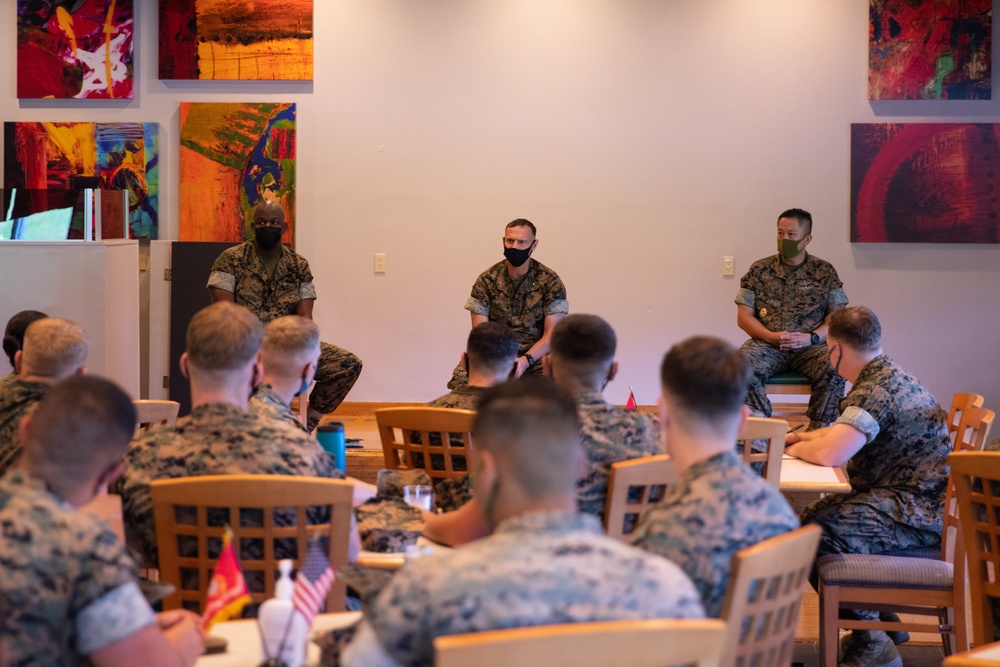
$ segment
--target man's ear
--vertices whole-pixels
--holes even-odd
[[[607,377],[607,382],[613,381],[617,374],[619,366],[617,361],[613,361],[609,369]]]
[[[88,371],[86,366],[82,366],[76,371],[75,375],[82,376],[86,375]]]
[[[16,374],[20,375],[22,366],[22,358],[23,354],[22,350],[16,350],[14,357],[14,370]]]
[[[657,398],[657,412],[659,417],[661,429],[665,431],[669,423],[670,415],[669,417],[667,405],[665,398],[662,395]]]
[[[22,444],[28,442],[33,418],[30,414],[23,417],[18,427],[18,435]]]
[[[187,352],[183,352],[179,360],[179,365],[182,376],[187,380],[190,380],[190,376],[188,366],[188,356]]]
[[[104,486],[109,485],[117,479],[123,472],[125,463],[124,460],[118,460],[107,468],[101,474],[98,480],[98,486]]]
[[[463,351],[460,358],[460,365],[465,371],[468,376],[469,370],[468,356],[467,352]]]
[[[551,355],[547,354],[541,358],[542,366],[542,372],[543,376],[552,379],[551,360]],[[515,364],[516,367],[516,361]]]

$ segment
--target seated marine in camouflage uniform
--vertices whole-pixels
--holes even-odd
[[[278,317],[265,325],[263,344],[261,350],[261,361],[263,368],[263,379],[249,400],[249,413],[280,421],[303,431],[309,432],[292,410],[290,404],[291,399],[304,393],[313,381],[320,353],[319,328],[312,320],[294,315]]]
[[[803,523],[816,523],[824,528],[817,556],[841,553],[874,553],[940,545],[948,470],[946,460],[951,449],[944,412],[930,392],[918,380],[897,366],[881,349],[881,325],[873,312],[864,306],[840,310],[831,317],[827,344],[834,369],[853,384],[851,390],[840,403],[841,416],[831,427],[811,432],[790,434],[786,437],[787,453],[824,466],[845,466],[852,489],[848,494],[833,494],[807,507],[802,514]],[[905,633],[855,631],[842,665],[884,665],[899,659],[894,645],[909,638]],[[852,617],[870,619],[880,616],[874,612],[854,611]]]
[[[308,262],[305,258],[281,244],[281,236],[287,229],[283,208],[278,202],[263,200],[255,207],[253,224],[254,238],[224,251],[213,264],[207,286],[213,302],[228,301],[247,307],[265,323],[284,315],[298,315],[312,320],[313,306],[317,296]],[[356,355],[329,343],[321,343],[321,355],[315,375],[316,384],[309,397],[308,431],[312,431],[323,415],[334,411],[352,388],[361,372],[362,362]]]
[[[14,357],[15,374],[4,376],[0,381],[0,475],[15,466],[21,455],[22,449],[19,433],[19,424],[22,418],[33,410],[49,387],[69,377],[84,372],[88,346],[86,335],[82,327],[72,321],[54,318],[42,318],[31,323],[25,333],[22,350],[16,351]]]
[[[111,382],[92,376],[76,376],[52,387],[41,400],[35,412],[21,423],[25,451],[20,466],[0,479],[0,519],[5,535],[0,542],[0,560],[3,564],[0,591],[0,661],[5,667],[137,664],[153,666],[193,665],[203,650],[199,618],[190,612],[172,611],[156,616],[143,596],[136,581],[136,565],[108,525],[88,512],[78,510],[120,472],[120,460],[135,429],[136,413],[130,398]]]
[[[490,267],[477,278],[464,308],[471,313],[472,326],[488,321],[499,322],[511,330],[517,338],[519,349],[515,378],[527,372],[540,375],[542,371],[541,360],[548,352],[552,327],[569,311],[565,286],[556,273],[536,260],[530,258],[538,244],[535,225],[526,219],[516,219],[507,224],[503,239],[505,260]],[[448,386],[453,389],[466,381],[466,375],[462,367],[458,365]]]
[[[740,348],[752,366],[753,374],[749,387],[748,404],[758,415],[771,417],[771,405],[766,393],[766,382],[774,375],[791,371],[808,376],[813,383],[807,414],[815,428],[838,419],[837,401],[844,395],[845,382],[832,369],[823,343],[826,336],[826,320],[829,315],[847,304],[847,299],[836,271],[832,265],[807,253],[805,249],[811,240],[812,219],[809,213],[801,209],[788,209],[779,216],[777,224],[779,253],[755,262],[741,279],[739,292],[736,298],[738,326],[751,337]]]
[[[398,571],[370,605],[353,642],[346,649],[342,662],[349,667],[393,665],[412,666],[433,664],[433,638],[444,635],[560,623],[652,618],[698,618],[704,614],[693,585],[676,565],[605,537],[596,518],[576,513],[576,470],[582,461],[576,406],[570,396],[550,382],[530,376],[489,389],[481,401],[474,429],[477,468],[474,483],[493,535],[450,552],[424,556]]]
[[[708,616],[719,617],[730,576],[730,564],[734,552],[799,527],[799,520],[780,492],[748,467],[734,449],[734,443],[749,410],[744,404],[750,369],[739,351],[717,338],[695,337],[677,344],[665,355],[661,368],[662,396],[659,414],[668,452],[678,468],[679,478],[658,503],[645,514],[628,540],[634,545],[674,561],[694,580]]]
[[[343,473],[336,468],[332,457],[312,438],[296,428],[246,412],[248,399],[261,374],[257,358],[263,335],[263,325],[248,309],[226,302],[220,302],[203,309],[193,317],[187,330],[186,349],[180,360],[182,372],[190,379],[193,410],[189,415],[178,420],[175,425],[155,428],[136,439],[128,450],[119,489],[122,496],[127,540],[143,557],[145,567],[156,567],[157,548],[149,485],[153,480],[212,474],[279,474],[343,478]]]

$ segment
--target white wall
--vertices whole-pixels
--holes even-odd
[[[179,101],[288,100],[298,102],[298,249],[310,259],[320,294],[315,313],[326,338],[360,354],[367,366],[350,400],[425,400],[442,393],[470,325],[463,304],[476,274],[500,258],[503,225],[517,216],[539,224],[539,259],[558,271],[567,285],[572,311],[601,313],[618,329],[621,371],[608,396],[622,403],[631,383],[641,404],[655,401],[658,362],[669,344],[694,333],[712,333],[740,343],[733,300],[741,275],[753,260],[773,252],[776,213],[792,205],[808,208],[816,220],[811,251],[836,265],[852,302],[872,306],[882,319],[886,348],[899,362],[925,381],[944,403],[955,390],[974,390],[987,395],[987,406],[1000,409],[1000,372],[995,332],[1000,303],[1000,246],[849,244],[849,124],[857,122],[961,120],[1000,122],[997,102],[867,102],[867,0],[316,0],[316,78],[314,82],[163,82],[156,80],[156,3],[139,2],[138,96],[132,103],[17,102],[13,77],[14,12],[0,13],[0,113],[4,120],[128,120],[161,122],[161,238],[176,237]],[[721,277],[721,256],[736,255],[737,278]],[[387,253],[388,273],[372,274],[374,252]]]

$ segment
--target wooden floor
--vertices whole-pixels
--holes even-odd
[[[381,403],[343,403],[334,414],[324,417],[323,421],[339,421],[344,423],[346,438],[361,439],[362,451],[349,451],[348,473],[363,479],[371,475],[371,482],[376,471],[382,467],[381,445],[373,410],[384,407],[398,407],[421,404]],[[794,662],[805,667],[818,667],[819,614],[817,594],[809,588],[804,595],[802,610],[796,632],[797,647]],[[899,648],[905,667],[939,667],[944,659],[939,635],[912,633],[911,641]],[[808,422],[802,416],[783,415],[792,426]],[[794,506],[804,501],[795,498]]]

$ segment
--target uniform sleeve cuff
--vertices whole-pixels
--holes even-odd
[[[473,313],[487,317],[489,316],[489,307],[473,297],[469,297],[464,307],[467,310]]]
[[[79,612],[76,618],[77,650],[84,655],[88,655],[99,649],[126,638],[145,626],[156,622],[155,615],[135,582],[130,582],[114,589]]]
[[[230,292],[235,292],[235,275],[219,271],[212,271],[209,277],[207,287],[211,288],[215,288]]]
[[[313,282],[300,283],[299,290],[299,300],[313,299],[317,298],[316,290]]]
[[[735,303],[746,306],[752,309],[755,309],[755,292],[745,288],[741,288],[738,293],[735,299]]]
[[[559,299],[551,302],[545,309],[544,313],[546,316],[560,314],[568,314],[569,312],[568,300],[564,299]]]
[[[828,310],[833,311],[845,307],[848,303],[848,299],[845,292],[842,288],[837,288],[830,291],[827,298],[828,306]]]
[[[850,426],[865,435],[867,444],[873,441],[880,431],[880,427],[877,421],[865,410],[857,406],[849,406],[844,411],[839,418],[836,423],[842,423]]]

